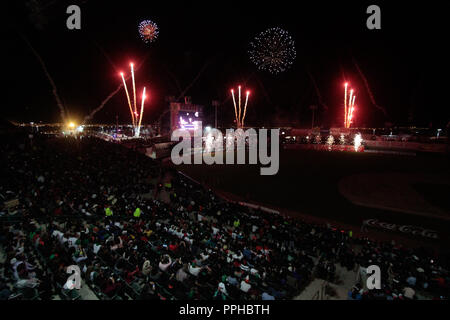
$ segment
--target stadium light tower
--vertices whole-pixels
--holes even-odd
[[[217,128],[217,107],[220,106],[220,102],[217,100],[213,100],[212,102],[212,106],[215,107],[215,128]]]

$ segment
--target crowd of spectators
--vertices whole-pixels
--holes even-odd
[[[79,265],[83,282],[101,299],[215,299],[270,300],[295,298],[315,276],[332,282],[336,280],[336,263],[350,270],[363,270],[373,263],[381,267],[383,281],[381,290],[365,290],[360,281],[349,293],[349,299],[414,299],[417,291],[434,298],[448,298],[449,277],[447,257],[422,249],[405,248],[393,243],[384,243],[352,237],[348,232],[323,225],[314,225],[286,216],[269,213],[228,202],[174,170],[166,168],[144,155],[121,146],[90,137],[45,139],[38,136],[32,141],[5,140],[1,146],[2,160],[2,182],[0,193],[2,199],[0,243],[4,259],[0,271],[0,299],[50,299],[57,295],[69,299],[79,298],[68,279],[67,266]],[[17,205],[12,209],[6,204],[17,200]]]

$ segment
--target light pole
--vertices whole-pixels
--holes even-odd
[[[216,100],[213,100],[212,102],[212,106],[216,107],[215,108],[215,127],[217,130],[217,108],[220,104],[220,102]]]
[[[312,111],[312,130],[314,127],[314,117],[315,111],[317,108],[317,106],[315,105],[311,105],[310,108]]]
[[[116,137],[118,134],[118,116],[116,113]]]

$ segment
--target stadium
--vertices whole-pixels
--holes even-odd
[[[341,300],[382,301],[449,300],[450,165],[449,114],[420,91],[429,68],[416,69],[392,63],[391,59],[403,59],[403,51],[392,56],[387,47],[409,45],[405,50],[418,56],[425,53],[406,38],[397,44],[399,28],[372,36],[363,23],[363,36],[352,15],[367,19],[366,6],[336,7],[347,19],[338,29],[331,23],[307,33],[303,24],[314,17],[301,12],[302,22],[285,7],[277,14],[264,11],[262,16],[237,13],[241,26],[223,27],[232,12],[224,9],[225,18],[200,15],[197,8],[152,11],[149,5],[105,8],[91,2],[73,5],[44,0],[11,6],[12,17],[27,13],[27,24],[19,27],[9,18],[9,27],[18,29],[11,37],[11,66],[5,66],[12,82],[0,125],[0,150],[2,157],[0,196],[0,300],[13,304],[17,301],[83,300],[124,301],[158,300],[175,303],[187,315],[192,301],[242,302],[248,308],[289,300]],[[26,70],[34,86],[23,96],[22,76]],[[63,58],[54,53],[61,44],[73,51]],[[192,314],[204,316],[204,304],[192,304]],[[335,39],[343,31],[356,39],[336,43]],[[89,13],[79,29],[77,10]],[[97,18],[104,9],[117,23]],[[379,44],[374,53],[366,50],[370,41]],[[317,37],[327,39],[326,49],[317,43]],[[320,8],[313,5],[309,10],[317,15]]]

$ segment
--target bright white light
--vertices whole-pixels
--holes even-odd
[[[333,135],[329,135],[327,139],[327,144],[330,146],[334,144],[334,139]]]
[[[360,147],[363,140],[361,136],[362,135],[358,133],[358,134],[355,135],[354,140],[354,145],[355,151],[358,151],[359,147]]]
[[[180,124],[183,125],[187,124],[187,123],[180,115]]]
[[[194,130],[197,130],[201,124],[201,121],[195,121],[193,122],[194,128]]]
[[[214,140],[212,135],[210,134],[208,134],[206,138],[205,145],[205,152],[209,153],[210,152],[212,151],[213,141]]]

